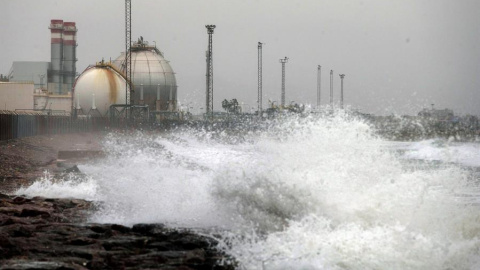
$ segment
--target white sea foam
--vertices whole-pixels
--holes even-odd
[[[414,143],[405,148],[407,151],[405,155],[407,158],[414,159],[420,159],[432,161],[437,161],[457,163],[467,166],[480,167],[480,143],[476,142],[469,142],[461,143],[440,139],[433,139]]]
[[[162,134],[137,133],[128,135],[110,134],[105,141],[106,159],[95,164],[79,166],[89,177],[82,182],[66,183],[60,193],[82,198],[94,198],[101,203],[101,209],[90,218],[96,222],[131,224],[143,222],[162,222],[173,226],[202,227],[221,234],[220,247],[237,258],[244,269],[480,269],[480,215],[478,177],[471,171],[454,164],[431,164],[407,167],[395,151],[399,146],[376,137],[367,124],[340,113],[332,117],[288,118],[272,123],[267,130],[234,134],[230,131],[202,131],[190,129]],[[60,180],[39,181],[37,186],[21,191],[31,195],[53,196]],[[418,144],[402,144],[400,148],[404,149],[423,149]]]
[[[76,198],[90,200],[95,200],[96,198],[98,185],[96,181],[89,177],[80,177],[70,174],[61,179],[56,179],[47,171],[45,171],[43,176],[31,185],[26,187],[19,188],[15,193],[18,195],[35,196],[39,196],[53,198]]]

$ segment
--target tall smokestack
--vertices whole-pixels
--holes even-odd
[[[61,94],[62,81],[63,79],[62,72],[63,50],[63,20],[51,20],[50,28],[51,32],[51,64],[52,86],[51,91],[57,94]]]
[[[63,25],[63,85],[62,94],[66,94],[67,92],[71,91],[75,80],[76,66],[76,34],[77,30],[75,22],[64,22]]]

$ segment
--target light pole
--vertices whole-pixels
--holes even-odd
[[[333,70],[331,70],[330,73],[330,105],[333,109]]]
[[[206,25],[208,36],[208,40],[207,61],[207,76],[206,81],[207,79],[206,100],[206,113],[211,115],[213,118],[213,67],[212,52],[213,48],[212,43],[212,36],[214,32],[214,30],[216,26],[214,25]]]
[[[285,58],[279,60],[282,65],[282,84],[281,101],[281,106],[284,107],[285,105],[285,63],[289,62],[288,61],[288,59],[285,55]]]
[[[260,116],[262,116],[262,47],[263,43],[259,42],[258,43],[258,88],[258,98],[257,96],[258,114]]]
[[[339,75],[341,79],[341,94],[340,101],[341,109],[345,108],[344,107],[344,95],[343,86],[343,82],[345,75],[346,74],[341,74]]]
[[[317,70],[317,108],[321,107],[320,106],[321,100],[321,65],[318,65]]]

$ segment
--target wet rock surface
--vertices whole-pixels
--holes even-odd
[[[160,224],[138,224],[130,227],[114,224],[88,224],[86,218],[91,211],[95,211],[95,205],[91,202],[78,199],[57,199],[37,197],[31,198],[11,195],[19,188],[28,186],[39,179],[47,169],[52,175],[71,174],[82,174],[76,165],[85,162],[84,158],[102,158],[100,140],[104,134],[98,133],[80,133],[37,136],[0,142],[0,270],[47,269],[67,270],[72,269],[235,269],[231,259],[215,249],[216,243],[213,239],[199,235],[187,230],[167,228]]]
[[[232,261],[219,251],[215,249],[216,243],[213,239],[201,236],[187,230],[175,230],[167,228],[161,224],[137,224],[131,227],[114,224],[99,224],[85,223],[85,218],[89,211],[94,211],[94,204],[87,201],[75,199],[51,199],[39,197],[30,198],[0,194],[0,269],[184,269],[234,269]]]

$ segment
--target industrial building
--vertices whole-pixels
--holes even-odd
[[[2,109],[13,111],[57,111],[68,115],[71,111],[72,105],[72,97],[71,93],[76,74],[76,34],[77,30],[75,22],[63,22],[63,20],[52,20],[49,27],[51,34],[51,62],[33,61],[15,61],[6,77],[7,82],[0,83],[0,99],[3,104]]]
[[[68,95],[73,86],[76,74],[76,34],[77,30],[75,22],[63,22],[63,20],[52,20],[49,27],[51,34],[51,62],[17,61],[13,62],[12,66],[7,76],[10,82],[34,82],[34,89],[43,89],[50,93],[57,95]]]
[[[46,89],[47,83],[48,73],[50,62],[32,61],[14,61],[12,66],[7,76],[8,80],[12,82],[33,82],[35,89]]]
[[[17,109],[28,109],[26,108],[30,103],[32,107],[34,103],[34,86],[33,82],[0,82],[0,110],[10,111],[14,111]]]

